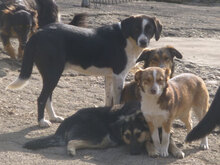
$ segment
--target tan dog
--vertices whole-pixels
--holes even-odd
[[[141,110],[149,126],[151,134],[157,153],[164,157],[168,156],[168,151],[170,132],[173,120],[175,119],[179,119],[185,123],[188,133],[191,129],[191,115],[190,110],[193,109],[195,113],[200,121],[206,113],[208,109],[209,99],[209,95],[205,84],[203,80],[197,76],[193,74],[187,73],[179,75],[169,80],[170,70],[157,67],[151,67],[146,69],[136,72],[135,76],[135,80],[139,86],[142,99],[141,102]],[[200,147],[203,149],[208,149],[208,141],[207,137],[203,137]],[[161,144],[159,139],[158,128],[160,127],[162,127],[162,139]]]
[[[152,67],[154,66],[164,68],[168,68],[171,72],[170,77],[172,77],[174,72],[174,57],[179,58],[177,59],[182,59],[182,54],[172,46],[165,46],[165,47],[153,49],[147,49],[149,48],[144,49],[140,56],[139,57],[136,62],[138,63],[139,62],[144,61],[144,63],[143,68]],[[121,103],[123,103],[136,100],[140,101],[141,98],[139,89],[136,82],[134,81],[132,81],[123,88],[121,96]]]

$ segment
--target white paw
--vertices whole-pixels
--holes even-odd
[[[200,144],[200,148],[203,150],[208,150],[209,148],[208,144],[202,144],[204,143]]]
[[[42,118],[39,122],[39,126],[43,128],[48,127],[52,126],[51,125],[51,122],[47,120],[43,119]]]
[[[160,155],[163,157],[168,157],[169,156],[168,149],[166,148],[161,148]]]
[[[180,151],[176,153],[175,152],[174,157],[181,159],[185,157],[185,153],[181,151]]]
[[[73,148],[67,147],[67,154],[71,156],[75,156],[76,155],[76,151],[75,148]]]
[[[64,120],[64,118],[59,116],[55,116],[50,119],[51,122],[60,123]]]

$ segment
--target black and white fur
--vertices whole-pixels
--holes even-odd
[[[38,99],[38,122],[41,127],[45,127],[50,126],[50,122],[44,119],[44,108],[46,108],[50,117],[50,121],[61,122],[63,118],[55,115],[52,105],[52,93],[58,82],[62,73],[66,68],[70,68],[82,73],[90,75],[100,75],[105,76],[106,106],[120,103],[120,95],[124,82],[125,77],[129,71],[135,64],[136,60],[144,48],[148,46],[151,38],[155,35],[155,39],[159,40],[162,28],[162,26],[156,18],[143,15],[137,15],[125,19],[120,22],[115,24],[94,29],[84,28],[57,23],[51,24],[38,31],[29,41],[25,49],[21,71],[18,79],[11,83],[7,88],[11,89],[20,88],[24,86],[30,77],[32,72],[33,65],[35,63],[43,79],[43,88]]]

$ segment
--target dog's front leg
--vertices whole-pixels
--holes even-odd
[[[113,87],[112,82],[113,84],[113,80],[112,76],[106,76],[105,79],[105,105],[108,106],[112,106],[113,104],[113,93],[112,89]]]
[[[169,145],[170,141],[170,132],[167,132],[167,130],[163,128],[162,129],[162,137],[161,148],[160,153],[162,157],[167,157],[169,155],[168,150]]]
[[[113,75],[113,105],[118,104],[120,103],[121,93],[124,83],[124,80],[125,76],[121,75]]]
[[[156,156],[160,154],[161,146],[159,136],[158,128],[154,126],[152,122],[151,121],[147,121],[150,131],[152,140],[153,140],[154,148],[155,146],[154,156]],[[145,118],[146,120],[146,117]]]

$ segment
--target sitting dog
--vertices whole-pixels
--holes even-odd
[[[143,147],[147,150],[149,156],[154,157],[158,156],[152,140],[148,125],[145,120],[144,116],[140,110],[137,110],[134,116],[134,113],[130,115],[126,114],[125,119],[121,120],[120,127],[122,127],[122,138],[124,143],[129,147],[130,153],[131,154],[133,155],[140,154]],[[185,154],[176,146],[174,141],[173,140],[171,135],[170,137],[169,151],[174,157],[179,158],[184,158]],[[162,130],[163,129],[159,128],[159,132],[160,140],[162,134]]]
[[[217,91],[213,101],[209,109],[209,110],[203,119],[193,128],[191,132],[190,131],[186,138],[186,142],[190,142],[198,139],[203,138],[207,135],[218,125],[220,126],[220,91],[220,86]]]
[[[134,66],[136,60],[143,49],[148,46],[150,40],[154,35],[156,40],[159,40],[162,28],[162,26],[159,21],[155,17],[151,17],[144,15],[136,15],[125,19],[118,23],[93,29],[79,27],[58,23],[51,24],[43,28],[33,35],[30,40],[29,40],[25,49],[23,61],[19,77],[7,87],[11,89],[23,87],[31,75],[34,63],[35,63],[43,79],[43,87],[40,95],[38,99],[38,122],[41,127],[47,127],[51,125],[50,121],[56,122],[61,122],[63,118],[55,115],[52,105],[52,93],[58,82],[65,68],[71,68],[81,73],[96,75],[103,75],[106,79],[105,83],[106,93],[106,105],[108,106],[112,105],[112,99],[114,105],[120,103],[120,96],[124,81],[125,78],[130,68]],[[45,106],[48,111],[50,119],[49,121],[44,119],[44,110]]]
[[[191,107],[200,121],[205,115],[208,109],[209,101],[209,96],[208,91],[204,82],[201,78],[193,74],[187,73],[176,76],[169,80],[170,70],[157,67],[150,67],[143,70],[136,72],[135,76],[135,80],[140,88],[141,98],[141,110],[145,118],[148,123],[151,134],[155,147],[157,151],[160,155],[164,157],[168,156],[168,151],[170,131],[172,125],[173,119],[179,119],[185,123],[188,132],[192,129],[190,112]],[[200,147],[203,149],[208,149],[208,141],[207,137],[203,137]],[[162,127],[162,142],[160,143],[158,132],[158,127]]]
[[[143,69],[148,68],[146,67],[158,66],[156,67],[166,68],[170,69],[171,73],[170,75],[171,79],[173,77],[174,69],[174,57],[179,58],[177,59],[182,59],[182,54],[172,46],[168,46],[164,47],[155,49],[144,49],[140,56],[137,60],[136,62],[138,63],[139,62],[144,61]],[[129,82],[131,83],[126,84],[122,91],[121,97],[121,101],[119,102],[123,103],[136,100],[141,100],[140,91],[135,81]]]
[[[53,0],[15,0],[13,1],[6,1],[1,4],[0,5],[0,36],[2,40],[4,48],[9,56],[14,59],[16,58],[21,59],[23,55],[24,48],[29,37],[35,33],[38,27],[42,27],[47,24],[54,22],[58,20],[58,10],[57,6]],[[18,38],[19,44],[18,51],[17,56],[10,42],[10,38]]]

